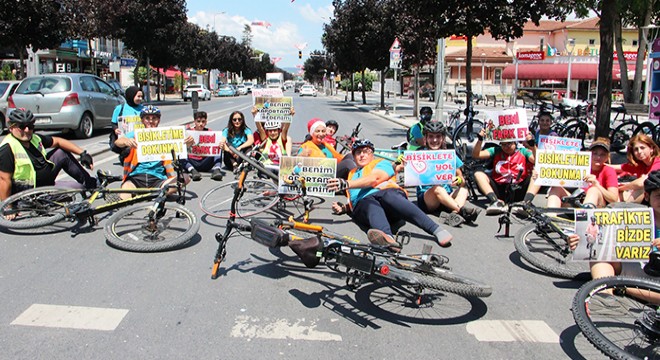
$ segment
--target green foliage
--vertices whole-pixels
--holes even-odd
[[[330,73],[334,71],[334,69],[332,60],[324,51],[315,50],[310,53],[310,55],[304,64],[305,73],[304,74],[304,79],[311,83],[316,84],[321,82],[324,74],[330,75]]]
[[[364,80],[361,73],[355,73],[354,76],[353,89],[351,89],[351,81],[350,77],[343,79],[340,83],[340,88],[343,90],[351,91],[351,90],[355,91],[359,91],[359,83],[361,83],[365,91],[371,91],[373,87],[376,80],[376,76],[371,73],[365,73]]]
[[[8,64],[4,64],[0,70],[0,80],[16,80],[16,78]]]

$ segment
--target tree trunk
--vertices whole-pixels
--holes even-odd
[[[150,59],[148,55],[146,58],[146,73],[147,71],[146,80],[146,94],[144,94],[144,98],[145,98],[147,102],[151,102],[150,86],[151,70],[150,63]]]
[[[361,72],[361,76],[362,90],[361,88],[362,96],[362,102],[365,106],[367,104],[366,99],[366,87],[365,74],[365,70],[364,68]]]
[[[354,102],[354,74],[355,73],[351,72],[351,102]]]
[[[385,109],[385,70],[381,70],[380,73],[380,107],[381,109]]]
[[[467,96],[466,101],[470,101],[469,97],[472,93],[472,54],[473,50],[472,45],[472,36],[468,34],[467,39],[466,62],[465,68],[466,70],[466,89],[468,93]]]
[[[19,50],[21,49],[19,48],[16,50],[19,55],[19,67],[18,72],[19,76],[18,80],[21,80],[25,78],[25,75],[23,71],[24,67],[24,63],[25,59],[23,55],[23,51]],[[36,65],[37,69],[38,69],[38,61]],[[38,70],[37,71],[38,74]]]
[[[161,101],[160,92],[161,94],[161,74],[159,70],[157,74],[157,101]],[[158,70],[158,68],[156,69]]]
[[[92,48],[91,39],[89,39],[87,40],[88,44],[88,48],[90,59],[90,63],[91,73],[94,75],[96,75],[95,66],[94,56],[94,52]]]
[[[414,104],[413,109],[413,117],[418,118],[419,98],[418,96],[419,92],[418,88],[419,82],[419,70],[420,66],[419,65],[415,65],[414,69],[413,86],[412,85],[413,91]]]
[[[614,44],[616,48],[616,52],[618,57],[618,61],[620,69],[620,76],[621,86],[624,97],[624,102],[631,103],[638,103],[638,96],[631,97],[630,84],[628,80],[628,70],[626,61],[624,54],[622,43],[622,29],[621,18],[617,12],[614,17],[614,22],[613,26],[614,34]]]
[[[640,27],[638,30],[638,44],[641,44],[638,48],[636,63],[636,69],[632,87],[632,93],[634,98],[640,98],[639,104],[644,97],[642,91],[643,83],[644,79],[643,72],[646,69],[645,54],[646,53],[650,54],[650,49],[651,47],[647,40],[643,35],[643,31]],[[654,0],[649,0],[647,3],[647,8],[644,17],[642,26],[648,26],[651,22],[651,16],[653,12]],[[650,89],[646,89],[645,91],[650,91]],[[649,77],[651,74],[647,74]]]
[[[614,20],[616,8],[616,0],[602,0],[602,9],[600,21],[600,36],[599,73],[598,92],[597,97],[596,130],[595,137],[609,137],[610,127],[611,96],[612,90],[613,45],[614,27]]]

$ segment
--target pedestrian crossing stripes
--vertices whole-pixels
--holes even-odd
[[[64,328],[90,330],[111,331],[115,330],[129,310],[123,309],[100,308],[76,306],[48,305],[49,304],[33,304],[13,321],[12,320],[11,325],[33,326],[41,327]]]
[[[559,343],[559,337],[545,322],[538,320],[480,320],[471,322],[466,325],[467,332],[473,335],[478,341],[489,342],[526,342],[549,343]]]

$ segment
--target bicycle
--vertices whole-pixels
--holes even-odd
[[[180,247],[188,243],[198,231],[200,225],[194,213],[185,207],[185,179],[179,162],[172,150],[173,165],[177,173],[177,183],[159,188],[111,189],[106,187],[111,183],[123,180],[118,176],[110,176],[99,170],[97,175],[100,185],[87,197],[84,190],[52,187],[43,187],[31,189],[12,195],[0,204],[0,226],[9,229],[28,229],[51,225],[63,220],[87,223],[92,227],[99,224],[96,215],[118,209],[109,219],[104,228],[104,234],[109,244],[120,249],[139,252],[150,252],[167,250]],[[166,202],[171,189],[176,189],[175,204]],[[127,193],[135,196],[125,200],[117,199],[120,193]],[[106,203],[95,207],[94,203],[99,199],[105,199]],[[10,220],[4,217],[15,216]]]
[[[217,279],[219,265],[226,254],[227,241],[233,229],[249,231],[252,239],[269,247],[290,246],[308,268],[314,268],[322,261],[330,269],[346,276],[346,283],[349,288],[356,289],[366,282],[383,280],[411,288],[419,305],[425,289],[432,289],[454,293],[466,297],[489,297],[492,292],[491,287],[453,272],[447,265],[448,257],[430,253],[431,246],[426,244],[421,255],[406,255],[390,251],[386,246],[361,244],[356,238],[331,232],[319,225],[307,224],[301,222],[277,220],[273,225],[258,219],[252,218],[249,223],[240,223],[230,220],[224,234],[216,233],[216,240],[220,242],[212,272],[212,279]],[[411,235],[407,232],[399,232],[396,240],[406,245]]]
[[[466,108],[463,112],[466,117],[465,121],[459,124],[451,133],[452,145],[455,150],[458,157],[463,161],[467,160],[467,145],[469,144],[473,146],[481,130],[484,126],[483,122],[474,118],[479,112],[474,110],[473,104],[474,94],[467,91],[461,90],[458,92],[466,94],[467,102]],[[460,112],[456,115],[460,118]]]
[[[589,342],[606,355],[614,359],[655,359],[660,358],[660,282],[655,278],[640,278],[616,276],[612,277],[601,278],[587,282],[577,292],[572,302],[571,310],[576,323]]]
[[[315,201],[307,193],[303,177],[296,177],[289,185],[299,190],[296,194],[279,194],[277,183],[280,178],[262,164],[258,157],[262,156],[257,147],[246,154],[239,151],[234,151],[243,161],[239,164],[237,180],[215,187],[206,192],[199,200],[200,207],[204,213],[215,218],[228,219],[236,216],[245,218],[250,217],[269,210],[274,207],[279,211],[285,211],[288,203],[294,203],[301,198],[303,205],[303,210],[300,215],[307,222]],[[248,180],[248,175],[253,171],[257,171],[259,177]],[[235,191],[240,191],[240,197],[235,205],[233,200]],[[233,152],[232,146],[228,145]]]
[[[350,135],[344,135],[338,138],[337,139],[337,144],[342,146],[341,150],[337,149],[341,155],[345,154],[350,151],[353,143],[359,136],[361,129],[361,123],[358,123],[352,131]]]
[[[572,262],[572,253],[567,242],[569,232],[573,232],[574,226],[574,221],[563,217],[549,215],[548,213],[557,213],[572,216],[573,209],[561,208],[554,209],[550,208],[540,209],[527,201],[512,203],[508,211],[500,219],[500,224],[506,223],[503,218],[509,219],[512,207],[521,207],[531,224],[527,224],[514,235],[514,246],[522,258],[537,268],[552,275],[569,279],[581,279],[589,275],[589,267],[587,262]],[[573,194],[562,198],[563,202],[578,205],[581,194]]]

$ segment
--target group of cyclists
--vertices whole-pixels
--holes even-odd
[[[256,133],[249,129],[243,112],[235,111],[230,114],[219,145],[223,150],[219,156],[205,157],[190,156],[181,162],[187,173],[185,181],[200,181],[202,172],[210,172],[213,180],[222,180],[226,170],[234,171],[242,159],[232,151],[246,151],[256,146],[263,155],[264,164],[276,170],[282,157],[291,155],[334,158],[338,164],[336,177],[327,181],[328,190],[347,195],[347,205],[336,201],[331,207],[335,214],[349,214],[356,223],[365,228],[370,241],[398,250],[394,228],[401,219],[412,223],[428,234],[441,246],[450,246],[453,236],[428,215],[439,213],[445,224],[455,227],[465,223],[475,224],[482,209],[468,202],[467,182],[462,171],[463,162],[459,159],[453,183],[449,185],[425,185],[416,187],[416,202],[409,201],[406,190],[396,183],[396,173],[403,171],[404,163],[375,158],[375,145],[367,139],[357,139],[352,145],[350,154],[342,155],[335,148],[338,123],[314,118],[307,122],[308,135],[294,155],[292,139],[288,134],[290,124],[277,121],[256,122]],[[82,167],[93,168],[93,160],[86,151],[69,141],[61,138],[34,134],[35,117],[29,110],[17,109],[9,114],[7,121],[9,133],[0,145],[0,201],[21,190],[40,186],[53,185],[59,171],[63,170],[84,187],[90,189],[97,186],[96,180]],[[486,165],[473,173],[475,184],[488,201],[486,215],[495,215],[507,211],[508,202],[531,201],[540,193],[545,195],[548,207],[562,207],[562,199],[572,190],[559,187],[542,188],[534,184],[535,176],[534,163],[540,135],[553,135],[550,126],[553,120],[551,114],[543,112],[538,115],[539,130],[522,142],[508,141],[493,147],[484,148],[485,129],[481,131],[471,154],[474,159],[484,160]],[[629,141],[626,163],[611,165],[609,139],[597,137],[587,148],[592,154],[591,173],[585,177],[584,207],[600,208],[617,201],[645,203],[660,212],[660,149],[650,137],[639,133]],[[137,86],[126,89],[126,103],[114,109],[110,148],[119,154],[123,170],[122,188],[162,187],[175,179],[171,161],[137,162],[135,131],[123,132],[119,129],[121,117],[138,116],[142,127],[153,128],[159,125],[162,112],[155,106],[142,104],[142,92]],[[408,134],[409,146],[420,151],[446,149],[449,133],[443,123],[433,118],[433,110],[424,106],[420,111],[420,122],[412,127]],[[200,131],[207,130],[208,113],[199,110],[187,129]],[[620,272],[620,266],[594,264],[592,270],[594,278]],[[189,135],[184,141],[190,147],[194,140]],[[624,175],[631,181],[619,182],[618,178]],[[512,190],[511,184],[518,184],[517,190]],[[254,116],[258,111],[254,106],[251,111]],[[72,154],[81,156],[78,161]]]

